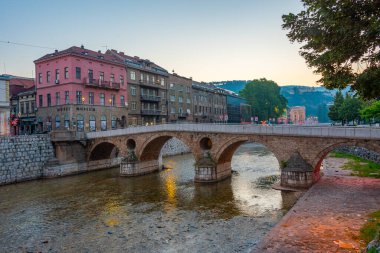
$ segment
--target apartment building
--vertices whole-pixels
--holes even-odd
[[[192,79],[181,76],[175,73],[169,75],[168,100],[168,113],[169,121],[175,123],[173,122],[193,121],[193,96],[192,83]]]

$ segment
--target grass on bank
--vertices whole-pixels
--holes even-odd
[[[341,158],[348,158],[349,160],[345,165],[344,163],[343,169],[352,170],[352,174],[350,174],[354,176],[365,177],[380,178],[380,164],[349,154],[334,151],[330,153],[331,158],[332,157]]]
[[[360,239],[364,241],[365,241],[366,245],[370,242],[375,239],[380,241],[380,210],[370,214],[369,217],[368,221],[364,224],[360,231]]]

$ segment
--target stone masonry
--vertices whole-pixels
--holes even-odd
[[[171,138],[173,139],[169,139],[164,145],[161,151],[161,153],[163,157],[168,156],[177,155],[191,152],[190,148],[177,138]]]
[[[26,136],[6,137],[0,137],[0,185],[35,179],[42,177],[43,166],[48,160],[54,158],[54,151],[53,146],[48,135],[30,135]]]

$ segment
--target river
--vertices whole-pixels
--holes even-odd
[[[194,157],[190,154],[168,157],[163,159],[165,165],[168,169],[160,172],[133,178],[119,177],[117,168],[61,178],[33,181],[0,187],[0,252],[248,252],[281,218],[298,197],[291,193],[285,194],[275,190],[258,179],[269,175],[279,175],[278,161],[265,147],[255,143],[249,143],[241,146],[234,155],[232,165],[234,172],[231,178],[221,182],[207,185],[194,183]]]

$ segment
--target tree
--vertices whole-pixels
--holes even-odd
[[[329,108],[329,112],[328,114],[329,118],[333,121],[342,121],[343,119],[340,114],[340,109],[344,101],[344,98],[341,92],[339,90],[335,95],[334,100],[334,104]]]
[[[240,91],[240,95],[246,99],[252,108],[253,116],[258,116],[259,120],[267,120],[271,118],[278,118],[282,113],[286,107],[287,102],[286,98],[280,95],[280,87],[273,81],[262,78],[260,79],[256,79],[246,85],[243,90]]]
[[[363,99],[380,98],[380,1],[376,0],[302,0],[303,4],[306,9],[295,15],[291,13],[282,16],[283,22],[282,28],[289,30],[287,35],[291,42],[298,42],[303,44],[300,53],[306,60],[307,64],[311,67],[316,68],[314,72],[322,75],[322,77],[318,82],[322,84],[327,88],[335,88],[344,89],[347,85],[352,84],[351,88],[357,92]]]
[[[360,115],[360,110],[362,106],[362,101],[355,97],[351,97],[347,92],[346,99],[345,97],[344,101],[339,110],[340,117],[346,122],[354,121],[359,119]]]
[[[380,121],[380,101],[376,101],[366,106],[368,107],[363,108],[360,112],[361,117],[371,121],[374,120],[378,121],[379,119]]]

